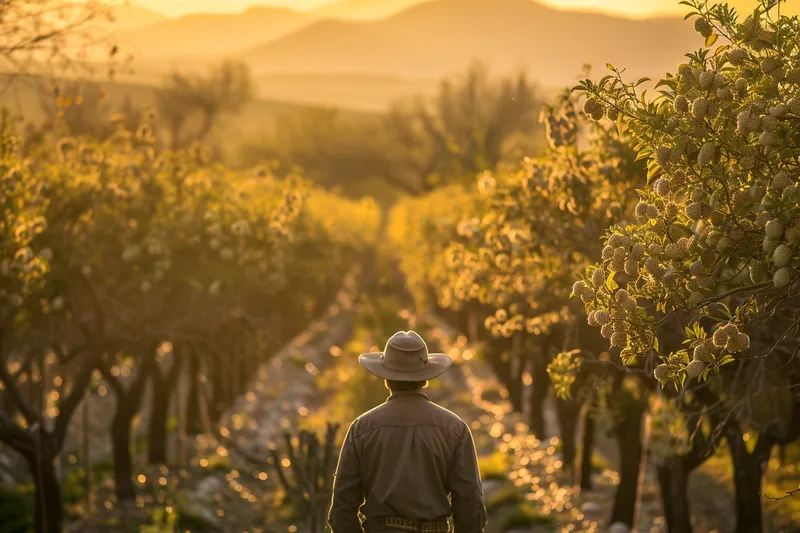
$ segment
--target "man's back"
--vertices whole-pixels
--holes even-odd
[[[454,414],[434,404],[421,392],[430,380],[443,374],[453,362],[446,353],[429,353],[424,340],[414,331],[394,333],[387,342],[384,351],[361,354],[358,361],[369,372],[381,378],[392,393],[387,402],[356,419],[350,427],[343,443],[335,476],[329,522],[333,533],[356,533],[362,530],[359,511],[365,516],[364,528],[368,533],[396,529],[425,533],[445,533],[448,528],[447,517],[452,515],[456,533],[481,533],[487,521],[475,448],[468,426]]]
[[[420,391],[394,392],[387,402],[359,417],[350,427],[343,446],[334,489],[334,498],[330,517],[331,527],[335,533],[356,531],[354,505],[370,520],[394,517],[423,522],[442,520],[452,514],[457,533],[483,530],[486,516],[473,440],[467,425],[453,413],[433,403]],[[452,505],[447,495],[452,495]]]

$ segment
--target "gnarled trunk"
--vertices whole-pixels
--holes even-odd
[[[595,432],[595,418],[591,408],[587,408],[583,416],[582,438],[580,459],[578,476],[577,477],[581,491],[587,491],[592,489],[592,460],[594,448]]]
[[[171,401],[179,380],[184,356],[178,346],[173,346],[173,362],[165,376],[157,365],[152,370],[152,406],[151,410],[148,437],[148,464],[167,464],[168,423]]]
[[[134,415],[127,409],[118,409],[112,424],[111,436],[112,440],[112,454],[114,465],[114,472],[115,492],[118,502],[135,500],[135,488],[133,482],[133,464],[130,446],[131,442],[131,423]]]
[[[734,488],[736,507],[736,526],[735,533],[763,533],[763,519],[761,495],[762,489],[763,472],[774,443],[768,434],[761,434],[752,453],[748,452],[739,423],[734,420],[729,420],[725,425],[723,432],[728,443],[734,470]]]
[[[53,459],[36,453],[30,453],[25,457],[35,481],[35,504],[34,527],[36,533],[61,533],[64,519],[63,504],[61,485],[57,475]]]
[[[668,533],[693,533],[688,495],[688,482],[690,472],[683,457],[679,456],[672,456],[657,466],[657,477],[661,493],[661,497]]]
[[[577,423],[580,410],[580,406],[573,400],[556,399],[556,412],[560,430],[562,450],[562,457],[565,469],[573,469],[575,465],[577,446],[576,447]]]
[[[201,366],[198,352],[193,349],[189,354],[189,389],[186,401],[186,412],[185,417],[186,431],[188,435],[199,435],[203,433],[203,426],[200,402],[205,401],[204,396],[200,389]]]
[[[624,408],[623,417],[615,429],[615,436],[618,443],[620,458],[619,484],[618,484],[610,520],[611,523],[620,522],[633,529],[635,526],[637,501],[639,493],[640,472],[644,447],[642,441],[643,420],[645,408],[641,402],[630,402]]]
[[[550,385],[550,378],[547,372],[547,363],[541,354],[538,354],[533,357],[532,366],[532,389],[529,398],[529,426],[532,433],[538,440],[543,440],[548,437],[545,418],[545,403]]]

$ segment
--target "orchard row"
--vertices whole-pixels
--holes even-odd
[[[599,80],[584,80],[543,113],[550,148],[543,157],[525,160],[517,171],[480,175],[476,191],[443,190],[401,203],[390,215],[390,233],[418,305],[452,310],[462,316],[481,314],[490,343],[498,347],[495,363],[514,398],[531,375],[534,389],[547,390],[548,375],[561,404],[587,405],[584,430],[605,412],[622,448],[621,480],[611,520],[632,524],[642,443],[638,437],[643,413],[649,410],[653,425],[651,449],[657,452],[665,511],[670,533],[691,531],[687,478],[724,440],[735,469],[737,532],[762,532],[761,469],[775,446],[797,441],[800,436],[800,318],[800,284],[798,278],[800,235],[800,21],[780,15],[771,1],[743,20],[725,6],[689,1],[696,30],[706,40],[703,47],[655,85],[655,98],[641,90],[651,80],[625,81],[623,71],[608,64],[611,73]],[[573,460],[576,410],[561,428],[568,465]],[[530,413],[533,431],[541,417],[541,400]]]
[[[0,136],[0,331],[0,441],[25,459],[36,486],[36,531],[61,532],[63,520],[62,500],[54,460],[61,452],[78,405],[100,384],[113,393],[105,398],[115,414],[110,428],[117,502],[135,498],[131,452],[131,423],[140,410],[144,389],[152,383],[149,461],[164,463],[168,406],[180,374],[191,377],[187,416],[189,425],[197,421],[200,382],[207,383],[212,397],[207,410],[213,420],[241,393],[258,365],[326,308],[345,278],[376,240],[381,218],[378,206],[368,201],[352,202],[314,188],[295,177],[277,178],[261,172],[234,173],[210,162],[201,146],[177,153],[158,150],[146,121],[136,132],[121,127],[107,141],[65,138],[48,158],[26,159],[19,156],[17,140],[8,126]]]

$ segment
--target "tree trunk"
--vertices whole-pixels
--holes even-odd
[[[150,378],[156,364],[156,352],[159,343],[151,343],[142,349],[137,375],[127,390],[122,382],[110,371],[110,365],[100,365],[101,372],[114,391],[116,398],[116,410],[111,429],[112,447],[112,454],[114,466],[115,492],[119,503],[129,502],[135,499],[135,489],[133,483],[133,460],[131,450],[131,426],[133,419],[139,411],[146,385]]]
[[[635,524],[637,498],[639,493],[640,471],[643,448],[642,437],[644,406],[637,402],[630,402],[623,408],[623,418],[615,429],[615,435],[617,440],[620,457],[620,481],[617,488],[610,523],[621,522],[633,529]]]
[[[36,533],[61,533],[64,519],[63,504],[61,485],[52,458],[43,457],[35,452],[26,457],[29,467],[34,479],[35,493],[35,509],[34,524]]]
[[[211,378],[212,382],[212,388],[208,415],[212,424],[218,420],[224,408],[225,394],[225,390],[227,382],[227,375],[219,358],[216,354],[212,354],[208,360],[209,366],[213,369]]]
[[[199,435],[203,433],[203,426],[200,406],[200,402],[204,400],[200,388],[200,381],[201,370],[199,358],[199,354],[194,349],[189,355],[189,389],[186,400],[186,415],[185,417],[186,431],[188,435]]]
[[[512,355],[503,351],[499,351],[491,357],[493,367],[499,382],[508,390],[509,396],[514,412],[521,412],[522,400],[521,387],[514,387],[514,376],[512,375],[511,360]]]
[[[550,379],[547,373],[547,365],[540,353],[533,357],[532,372],[532,390],[529,399],[529,426],[532,433],[538,440],[544,440],[548,435],[546,427],[545,414],[545,402],[548,392],[550,384]]]
[[[152,371],[152,407],[150,417],[148,440],[148,464],[167,464],[168,423],[171,400],[181,374],[182,360],[182,354],[179,352],[180,348],[173,346],[173,360],[172,364],[165,377],[157,366]]]
[[[471,342],[477,342],[482,339],[482,335],[480,333],[481,327],[479,326],[479,322],[476,310],[469,310],[467,318],[467,335]]]
[[[509,364],[511,381],[509,385],[509,394],[512,401],[513,408],[515,412],[523,413],[524,404],[524,374],[527,369],[527,362],[529,358],[529,352],[523,348],[524,337],[522,333],[517,333],[512,338],[512,348],[510,354]]]
[[[595,432],[595,422],[594,415],[591,408],[587,408],[583,416],[582,441],[581,450],[581,454],[578,479],[581,491],[587,491],[592,490],[592,460],[594,448]]]
[[[167,448],[168,428],[167,430],[170,399],[170,393],[163,387],[157,387],[154,380],[152,394],[152,407],[150,415],[150,419],[148,435],[148,464],[167,464]]]
[[[768,435],[761,434],[753,452],[749,454],[738,421],[728,421],[725,426],[724,433],[728,443],[734,470],[734,488],[737,520],[735,533],[761,533],[763,529],[762,503],[761,499],[763,470],[774,443]]]
[[[91,414],[91,392],[85,396],[83,403],[82,418],[82,457],[85,474],[85,485],[87,510],[90,514],[94,512],[94,483],[92,465],[93,467],[93,460],[91,452],[91,430],[90,426]]]
[[[667,533],[693,533],[688,495],[688,483],[690,471],[683,457],[679,456],[672,456],[657,466],[657,476],[661,494],[662,505],[667,527]]]
[[[135,488],[133,482],[133,466],[130,446],[131,442],[131,421],[134,415],[124,409],[118,409],[113,422],[111,435],[112,439],[112,451],[114,466],[115,491],[118,502],[130,501],[135,499]]]
[[[513,405],[514,401],[510,385],[512,379],[511,374],[510,359],[509,355],[496,343],[490,343],[486,357],[492,369],[500,384],[508,390]]]
[[[562,450],[562,457],[565,468],[571,469],[575,467],[576,451],[576,435],[577,423],[580,411],[579,406],[574,400],[568,400],[556,399],[556,411],[560,430]]]

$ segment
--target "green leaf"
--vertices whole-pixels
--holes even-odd
[[[614,291],[618,288],[618,284],[614,281],[615,272],[611,272],[608,276],[605,282],[605,286],[610,290],[608,291]]]
[[[721,358],[718,362],[718,365],[721,366],[728,364],[735,361],[734,357],[729,354],[727,354]]]
[[[610,63],[606,63],[606,67],[610,70],[614,71],[615,69],[615,67]]]
[[[660,350],[658,338],[655,335],[654,338],[653,347],[657,354]]]
[[[705,42],[705,46],[708,47],[712,46],[718,39],[718,34],[714,33],[713,33],[708,37],[706,38]]]

